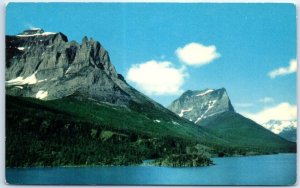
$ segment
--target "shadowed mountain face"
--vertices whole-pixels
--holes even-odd
[[[185,118],[195,123],[200,124],[200,122],[208,117],[224,112],[229,111],[235,112],[227,93],[225,89],[222,88],[217,90],[209,89],[197,91],[193,91],[189,90],[184,93],[177,99],[173,102],[171,104],[168,108],[172,111],[177,114],[181,117]]]

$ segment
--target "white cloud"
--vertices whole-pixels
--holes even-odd
[[[277,76],[281,76],[294,73],[297,72],[297,61],[296,59],[292,59],[292,61],[291,59],[288,67],[281,67],[277,69],[273,70],[272,71],[268,73],[269,77],[273,79],[277,77]]]
[[[258,101],[262,103],[270,103],[274,101],[274,99],[270,97],[265,97],[258,100]]]
[[[135,84],[138,88],[142,90],[146,93],[152,95],[167,95],[178,94],[182,92],[181,86],[183,85],[185,77],[189,75],[185,72],[185,68],[178,69],[174,68],[171,62],[167,61],[158,61],[152,60],[144,63],[132,65],[127,74],[126,79]]]
[[[241,108],[247,108],[253,106],[253,104],[251,103],[235,103],[234,105]]]
[[[296,105],[292,105],[286,102],[282,102],[284,103],[281,103],[276,106],[271,107],[263,109],[263,110],[256,113],[242,112],[241,114],[255,121],[260,124],[262,124],[267,122],[270,120],[295,120],[297,117],[297,107]]]
[[[220,57],[220,55],[217,51],[215,45],[205,46],[199,43],[191,42],[193,43],[190,43],[181,48],[178,48],[175,53],[182,62],[188,65],[195,66],[199,66],[210,63],[211,62],[215,59],[219,57]]]

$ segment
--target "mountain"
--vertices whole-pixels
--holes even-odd
[[[6,36],[6,167],[44,166],[111,165],[123,165],[140,164],[145,159],[157,159],[157,165],[184,166],[204,166],[212,164],[208,157],[217,156],[243,154],[254,152],[257,154],[295,151],[295,145],[284,140],[281,145],[255,145],[251,147],[235,144],[236,140],[230,140],[190,121],[180,117],[127,84],[122,75],[118,74],[110,60],[108,53],[99,42],[84,37],[80,44],[74,41],[68,41],[67,36],[62,33],[45,32],[41,29],[27,30],[15,36]],[[199,123],[225,111],[235,112],[224,89],[222,90],[199,95],[199,98],[215,93],[214,97],[209,98],[212,102],[208,102],[202,110],[203,120],[196,122]]]
[[[189,90],[183,93],[179,98],[172,102],[168,109],[169,109],[180,116],[191,121],[195,123],[199,123],[206,118],[223,112],[230,111],[234,112],[234,109],[231,103],[225,88],[215,90],[211,89],[202,90],[198,91],[193,91]]]
[[[281,137],[293,142],[296,142],[297,138],[296,133],[297,135],[297,120],[271,120],[263,124],[262,125],[262,126],[276,134],[277,134]]]
[[[50,166],[73,165],[124,165],[141,163],[142,159],[164,157],[172,154],[185,153],[186,147],[193,147],[199,144],[210,145],[209,154],[217,153],[217,145],[224,144],[223,140],[188,121],[179,117],[175,114],[141,93],[126,83],[122,75],[118,74],[110,61],[108,53],[99,42],[84,37],[81,44],[74,41],[69,42],[67,37],[62,33],[45,32],[41,29],[28,30],[15,36],[6,36],[6,151],[6,164],[11,167],[22,166]],[[189,157],[196,156],[189,153]]]
[[[96,104],[104,103],[111,106],[112,108],[125,107],[125,109],[136,111],[140,113],[144,113],[149,118],[159,124],[165,121],[174,122],[171,124],[182,124],[191,127],[195,127],[193,124],[178,117],[169,110],[141,93],[126,83],[122,75],[118,74],[111,62],[107,51],[103,48],[99,42],[83,37],[81,45],[74,41],[69,42],[66,36],[61,33],[45,32],[41,29],[36,29],[32,30],[27,30],[15,36],[6,36],[7,47],[6,50],[7,55],[6,66],[6,94],[14,96],[35,98],[46,101],[54,101],[58,99],[73,98],[77,101],[91,101]],[[200,132],[199,137],[204,136]],[[196,128],[201,132],[203,130]]]
[[[27,30],[15,36],[6,36],[6,42],[7,46],[6,51],[7,58],[6,65],[6,93],[10,95],[26,97],[31,97],[46,100],[60,99],[60,98],[75,94],[79,97],[87,97],[96,100],[118,105],[124,105],[128,106],[131,102],[142,103],[149,103],[154,106],[159,107],[159,105],[127,84],[122,75],[118,74],[110,61],[108,53],[99,42],[83,37],[81,45],[74,41],[68,42],[68,38],[62,33],[45,32],[40,28],[35,30]]]
[[[287,140],[293,142],[297,142],[297,128],[284,128],[286,129],[282,129],[284,130],[278,134],[278,135]]]
[[[209,117],[200,124],[205,130],[229,141],[233,142],[233,145],[255,148],[261,146],[273,148],[284,148],[288,145],[293,145],[284,139],[268,130],[263,127],[255,122],[237,113],[233,112],[225,112],[223,113]]]
[[[269,131],[253,121],[244,117],[241,115],[235,112],[225,88],[215,90],[209,89],[198,91],[186,91],[168,107],[171,110],[180,116],[192,121],[210,133],[215,135],[229,142],[233,146],[251,148],[258,148],[263,145],[272,148],[276,147],[283,148],[287,145],[291,144],[277,135]]]

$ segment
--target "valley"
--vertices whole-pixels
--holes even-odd
[[[296,152],[296,144],[281,138],[252,121],[235,112],[225,88],[214,90],[188,91],[168,109],[151,99],[128,84],[122,75],[117,73],[109,57],[108,53],[99,42],[84,37],[81,44],[74,41],[68,41],[67,36],[61,33],[44,32],[40,29],[24,31],[18,35],[6,37],[6,131],[6,167],[92,166],[139,165],[146,159],[155,159],[154,164],[161,166],[172,166],[176,167],[189,166],[208,166],[213,164],[210,158],[215,157],[238,156]]]

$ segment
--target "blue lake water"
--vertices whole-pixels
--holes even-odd
[[[207,167],[185,167],[181,168],[165,167],[147,166],[143,165],[139,166],[126,166],[104,167],[83,167],[51,168],[26,168],[6,169],[6,181],[11,184],[108,184],[145,185],[293,185],[296,181],[296,154],[280,154],[276,155],[269,155],[242,157],[212,158],[216,165]]]

